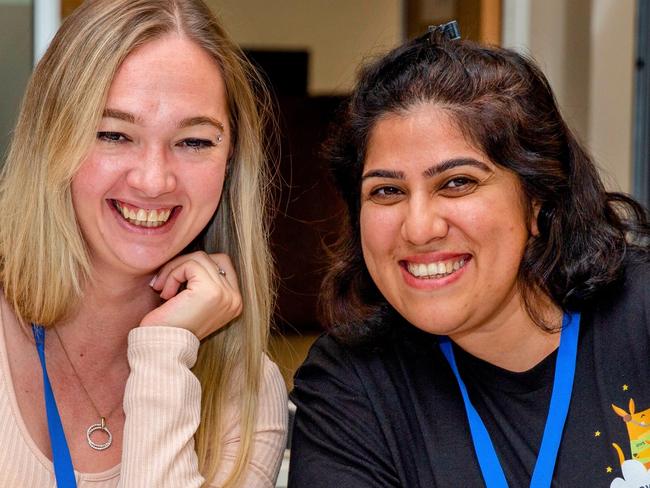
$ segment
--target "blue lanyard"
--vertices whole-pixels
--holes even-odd
[[[545,488],[550,487],[571,397],[576,363],[580,313],[570,314],[565,313],[556,363],[552,393],[547,418],[540,448],[530,484],[530,488]],[[457,380],[463,399],[475,450],[485,483],[488,488],[508,488],[508,484],[487,429],[469,398],[467,389],[458,371],[451,342],[448,337],[439,337],[439,347],[447,360]]]
[[[76,481],[70,453],[65,436],[62,424],[54,396],[49,379],[46,366],[44,346],[45,332],[42,326],[32,324],[32,329],[43,373],[43,382],[46,411],[56,482],[58,488],[76,488]]]

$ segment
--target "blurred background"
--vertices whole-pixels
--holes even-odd
[[[207,0],[231,34],[267,76],[278,102],[282,144],[278,160],[282,182],[277,214],[273,226],[273,248],[280,278],[276,321],[277,329],[270,346],[290,389],[293,372],[320,331],[316,307],[320,281],[326,266],[326,249],[338,235],[341,205],[327,178],[327,170],[319,151],[335,112],[350,91],[359,63],[425,31],[427,26],[458,19],[463,37],[520,50],[535,58],[549,78],[568,123],[593,152],[609,188],[631,193],[648,205],[650,136],[650,0],[274,0]],[[0,0],[0,155],[6,151],[22,94],[30,71],[62,19],[82,2],[73,0]]]

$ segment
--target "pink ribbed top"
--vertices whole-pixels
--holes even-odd
[[[76,473],[78,488],[113,488],[117,487],[140,488],[179,488],[200,487],[204,481],[198,471],[193,436],[200,421],[200,383],[190,370],[196,360],[199,342],[194,335],[183,329],[164,327],[135,328],[129,335],[128,356],[131,372],[127,382],[124,399],[125,420],[122,463],[102,473]],[[2,319],[0,314],[0,487],[55,488],[55,482],[52,463],[38,448],[30,436],[19,410],[11,378]],[[287,397],[285,385],[277,367],[265,356],[263,377],[251,461],[241,486],[248,488],[273,487],[279,468],[285,444],[287,413]],[[240,440],[238,408],[233,404],[225,413],[227,425],[220,440],[223,447],[222,463],[212,486],[218,487],[230,473]]]

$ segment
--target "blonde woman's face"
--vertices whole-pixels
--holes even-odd
[[[175,34],[171,34],[141,46],[129,55],[119,69],[110,87],[107,102],[94,144],[72,183],[73,205],[96,271],[144,274],[152,272],[180,252],[206,226],[217,207],[222,191],[231,135],[229,126],[225,85],[217,65],[198,45]]]

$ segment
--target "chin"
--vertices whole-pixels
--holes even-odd
[[[176,256],[176,254],[171,254],[168,252],[159,254],[144,253],[138,256],[133,255],[120,257],[119,260],[121,268],[131,274],[139,275],[150,274],[156,271]]]
[[[123,269],[129,274],[135,276],[140,276],[149,275],[154,273],[158,271],[165,263],[163,262],[160,264],[140,263],[139,265],[135,265],[130,263],[123,263]]]
[[[464,320],[454,314],[445,314],[433,309],[428,311],[422,311],[418,313],[405,313],[399,312],[410,324],[423,331],[435,335],[448,335],[458,329]]]

